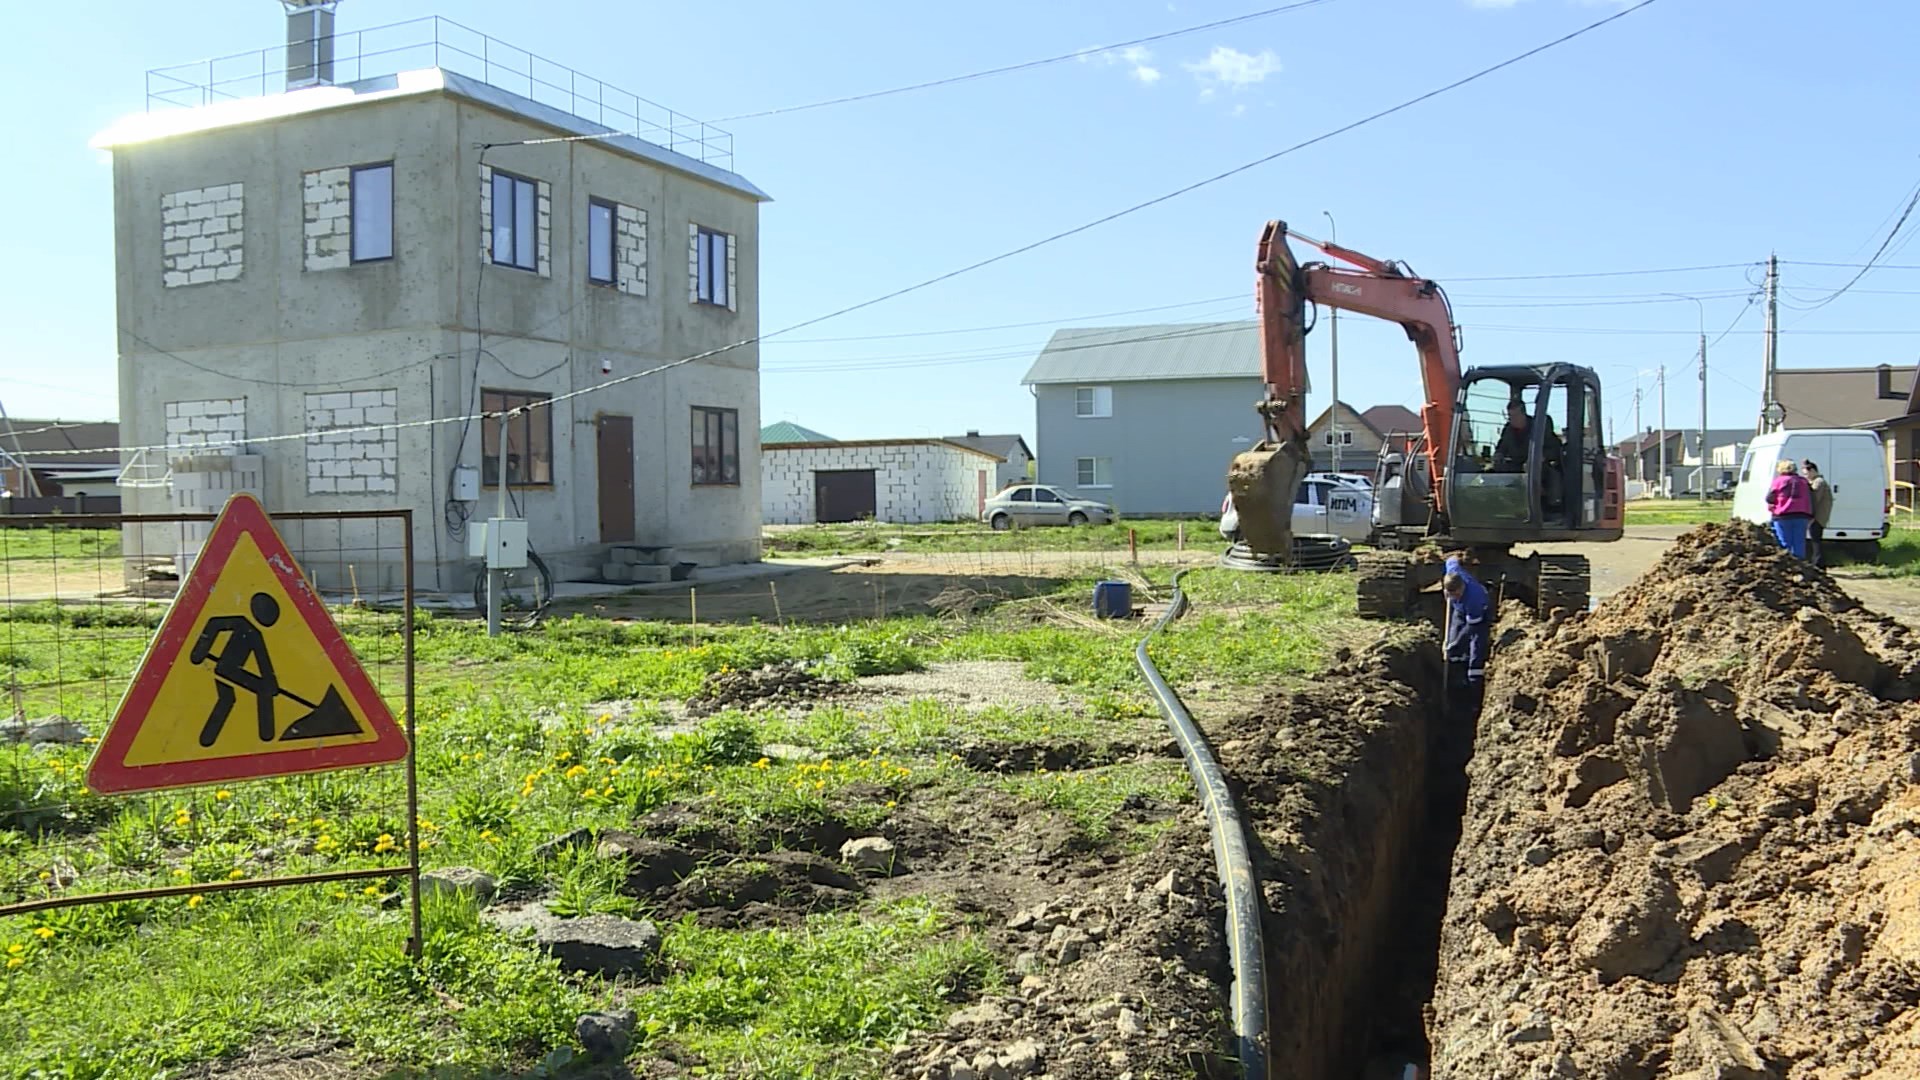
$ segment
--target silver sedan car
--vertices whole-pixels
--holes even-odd
[[[1004,489],[987,500],[980,518],[997,531],[1019,526],[1106,524],[1115,519],[1112,507],[1106,504],[1078,498],[1051,486],[1041,485],[1015,485]]]

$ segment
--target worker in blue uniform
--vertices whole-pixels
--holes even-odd
[[[1442,588],[1448,602],[1448,610],[1444,652],[1447,671],[1447,694],[1450,713],[1471,719],[1478,716],[1484,694],[1484,678],[1490,643],[1491,615],[1488,593],[1458,555],[1447,558]]]

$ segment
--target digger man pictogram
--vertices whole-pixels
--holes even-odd
[[[283,687],[276,676],[262,630],[278,623],[281,608],[277,600],[265,593],[255,593],[249,601],[250,616],[219,616],[209,619],[188,658],[196,666],[213,660],[216,700],[199,736],[200,746],[210,748],[215,744],[237,700],[237,689],[254,695],[260,743],[285,742],[361,734],[361,729],[336,687],[329,685],[318,704]],[[281,731],[276,720],[275,699],[283,696],[309,710]]]

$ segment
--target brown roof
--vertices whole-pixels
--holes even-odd
[[[1413,410],[1397,405],[1377,405],[1366,410],[1359,415],[1376,431],[1383,435],[1394,434],[1417,434],[1424,430],[1419,416]]]
[[[1879,366],[1811,369],[1778,369],[1775,373],[1775,396],[1785,411],[1783,422],[1785,428],[1836,428],[1870,424],[1909,411],[1915,388],[1916,366]]]
[[[18,452],[31,459],[34,454],[52,451],[98,450],[119,446],[119,428],[116,422],[39,420],[21,418],[0,421],[0,449],[10,453]],[[108,452],[91,455],[62,454],[58,457],[34,462],[36,466],[45,464],[76,465],[93,461],[118,462],[118,453]]]

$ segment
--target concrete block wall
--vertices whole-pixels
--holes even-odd
[[[815,471],[872,469],[875,473],[876,520],[898,523],[919,523],[975,519],[978,515],[980,483],[983,473],[991,483],[994,461],[957,447],[906,443],[898,444],[788,449],[765,447],[762,452],[762,515],[768,524],[802,524],[815,522]]]
[[[244,443],[246,436],[246,398],[221,398],[174,401],[166,402],[164,407],[166,420],[165,446],[184,448]]]
[[[161,198],[162,241],[162,285],[167,288],[234,280],[241,276],[244,266],[244,184],[236,182],[163,194]]]
[[[552,276],[551,248],[552,222],[551,183],[536,177],[527,176],[536,184],[536,228],[537,272],[540,277],[548,278]],[[481,187],[480,195],[482,235],[481,253],[483,261],[492,261],[492,232],[493,218],[492,195],[493,167],[482,164],[479,168]]]
[[[351,168],[342,166],[303,173],[302,191],[305,253],[304,268],[307,272],[347,268],[351,263]]]
[[[615,204],[615,255],[616,288],[629,295],[642,296],[647,295],[647,216],[644,210],[623,204]]]
[[[232,495],[243,491],[264,500],[264,458],[255,454],[207,453],[180,453],[169,456],[172,474],[169,498],[172,511],[180,513],[218,513]],[[183,577],[189,572],[211,530],[211,523],[183,522],[173,530],[174,549],[171,553],[176,572]]]
[[[398,420],[398,390],[394,388],[346,390],[305,394],[305,430],[312,433],[350,429],[305,439],[307,494],[396,494],[399,470],[399,432],[392,428],[368,430],[366,425],[389,424]]]

